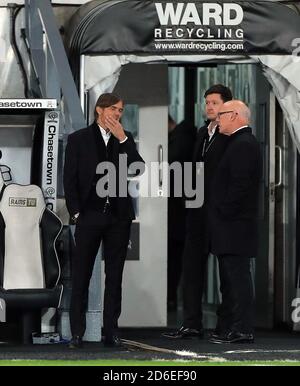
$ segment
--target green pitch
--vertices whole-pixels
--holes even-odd
[[[61,360],[0,360],[0,366],[300,366],[300,361],[234,361],[212,362],[204,361],[172,361],[136,361],[114,360],[77,360],[79,361]]]

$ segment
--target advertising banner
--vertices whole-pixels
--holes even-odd
[[[300,35],[299,15],[293,10],[285,5],[263,1],[251,2],[207,2],[135,1],[117,2],[108,7],[95,7],[93,14],[83,5],[71,22],[71,31],[70,45],[77,53],[89,55],[104,53],[111,54],[115,53],[175,54],[219,54],[224,55],[257,54],[292,54],[293,49],[293,43]],[[112,12],[114,22],[112,27]]]
[[[44,195],[48,208],[55,212],[56,211],[57,193],[57,166],[58,150],[59,128],[59,111],[51,111],[45,113],[44,133],[43,154],[42,186]]]

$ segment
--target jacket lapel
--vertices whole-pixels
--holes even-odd
[[[116,166],[118,166],[118,162],[119,146],[119,142],[112,134],[109,140],[108,145],[109,145],[112,152],[111,159]]]
[[[197,157],[199,153],[201,150],[200,148],[203,142],[203,140],[205,136],[207,133],[207,129],[208,128],[204,127],[200,129],[197,135],[196,143],[195,146],[193,154],[193,159],[194,163],[196,161],[198,157]]]
[[[94,130],[98,127],[96,123],[93,123],[88,129],[87,144],[86,142],[87,155],[88,159],[87,160],[87,164],[89,165],[86,169],[88,174],[87,178],[90,183],[91,183],[94,177],[96,170],[96,169],[98,162],[98,151],[95,139]],[[105,146],[102,136],[101,137],[103,143],[104,148]]]

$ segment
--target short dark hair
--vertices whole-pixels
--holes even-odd
[[[233,99],[232,93],[230,89],[227,87],[221,84],[217,84],[212,86],[205,92],[204,97],[205,99],[208,95],[213,94],[220,94],[221,98],[222,99],[224,103]]]
[[[121,101],[123,102],[123,100],[118,94],[114,93],[105,93],[101,95],[100,95],[96,103],[94,113],[95,120],[99,119],[98,118],[98,114],[96,110],[96,107],[106,108],[111,106]]]

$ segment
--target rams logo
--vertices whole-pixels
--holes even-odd
[[[37,199],[35,198],[21,198],[9,197],[9,206],[20,207],[36,207],[37,205]]]

